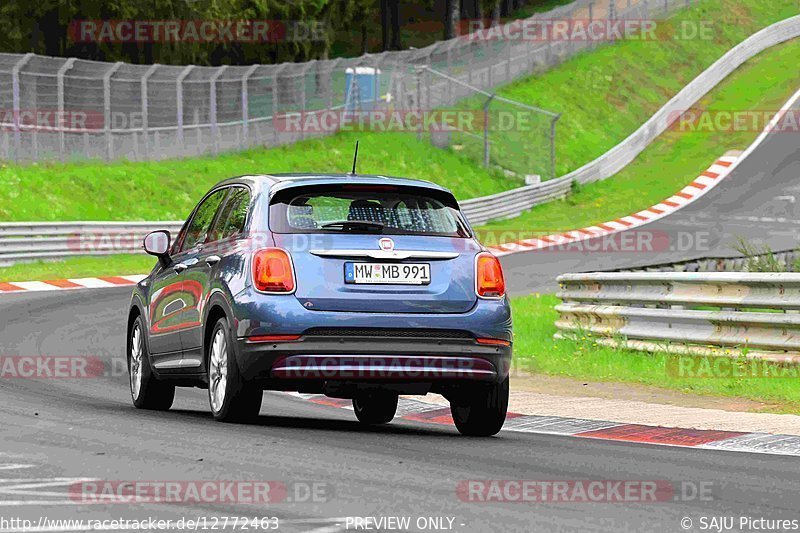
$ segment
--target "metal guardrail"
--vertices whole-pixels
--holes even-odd
[[[537,205],[569,195],[573,181],[584,184],[606,179],[616,174],[631,162],[674,122],[682,112],[688,109],[741,65],[768,48],[800,36],[800,15],[771,25],[751,36],[730,50],[677,94],[636,131],[619,144],[595,160],[562,177],[539,184],[519,188],[485,197],[462,201],[461,205],[472,224],[481,224],[490,220],[512,218]]]
[[[668,273],[604,273],[566,274],[559,277],[561,303],[556,308],[559,314],[556,324],[559,338],[579,338],[591,335],[594,342],[638,350],[709,355],[744,356],[774,361],[800,361],[800,273],[702,273],[672,272]]]
[[[614,269],[615,272],[746,272],[753,269],[749,266],[754,262],[763,261],[767,259],[787,272],[797,271],[795,267],[800,259],[800,249],[790,249],[758,254],[748,257],[740,255],[695,258],[667,263],[651,264],[639,267]]]
[[[166,221],[164,222],[96,222],[6,223],[0,224],[0,265],[7,265],[15,262],[45,259],[55,259],[78,256],[141,253],[143,236],[156,229],[166,229],[175,234],[179,231],[183,223],[179,221]]]

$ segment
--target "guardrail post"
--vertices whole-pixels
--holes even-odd
[[[20,88],[19,73],[22,67],[26,65],[34,55],[33,53],[27,53],[16,63],[12,69],[12,93],[13,117],[15,144],[15,153],[14,160],[18,162],[20,158],[21,146],[20,117]]]
[[[65,160],[66,150],[65,142],[64,105],[64,76],[66,72],[71,69],[76,59],[74,57],[66,60],[66,62],[61,66],[57,72],[57,92],[58,120],[60,124],[58,128],[59,134],[59,151],[62,161]]]
[[[249,146],[248,142],[249,130],[249,96],[248,85],[249,79],[260,65],[256,64],[249,67],[243,76],[242,80],[241,93],[242,130],[242,141],[243,147]]]
[[[492,101],[495,98],[496,94],[491,94],[487,99],[483,106],[484,116],[484,129],[483,136],[484,150],[483,159],[484,167],[488,169],[490,162],[490,153],[489,130],[490,125],[489,114],[489,108]]]
[[[112,75],[124,64],[121,62],[116,62],[106,71],[103,77],[104,101],[104,125],[106,144],[106,160],[110,162],[113,158],[113,143],[111,123],[111,104],[110,100],[111,96],[111,90],[110,83]]]
[[[182,84],[184,80],[190,73],[193,69],[195,65],[189,65],[183,69],[176,80],[176,88],[177,126],[176,135],[181,149],[185,148],[184,137],[184,127],[183,104],[183,89]]]
[[[149,134],[148,130],[149,126],[148,111],[148,83],[149,79],[157,69],[160,66],[157,64],[152,64],[145,73],[140,82],[140,96],[142,120],[142,131],[144,158],[145,160],[149,160]]]
[[[217,112],[218,108],[217,101],[217,96],[216,83],[220,76],[227,70],[228,66],[225,65],[218,68],[214,75],[209,80],[209,107],[212,148],[213,152],[217,153],[219,149],[218,142],[218,121]]]

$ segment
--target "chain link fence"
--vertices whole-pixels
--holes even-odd
[[[382,53],[353,58],[270,65],[206,67],[200,66],[133,65],[16,54],[0,54],[0,159],[21,162],[50,160],[123,159],[138,161],[192,156],[257,147],[272,147],[332,133],[337,129],[286,127],[295,118],[326,112],[359,111],[378,109],[418,109],[422,106],[474,108],[496,114],[501,110],[530,112],[536,117],[528,131],[453,132],[446,143],[434,136],[433,141],[464,150],[488,166],[499,164],[519,175],[539,174],[546,179],[554,176],[555,114],[490,95],[491,89],[526,75],[546,70],[597,43],[587,40],[548,40],[540,42],[510,39],[479,39],[463,36],[421,49]],[[689,0],[581,0],[532,17],[538,20],[639,20],[659,18],[690,4]],[[369,74],[372,87],[364,84],[361,74]]]

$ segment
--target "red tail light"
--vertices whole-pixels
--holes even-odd
[[[476,257],[476,291],[478,296],[484,298],[499,298],[505,295],[506,290],[503,272],[498,258],[487,252],[483,252]]]
[[[291,258],[285,250],[277,248],[267,248],[256,251],[253,256],[252,265],[252,272],[254,284],[258,291],[271,293],[292,293],[295,289],[295,278]]]

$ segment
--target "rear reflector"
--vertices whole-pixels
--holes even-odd
[[[262,335],[260,336],[252,336],[247,338],[247,342],[252,342],[256,343],[261,342],[280,342],[295,341],[300,339],[301,335]]]
[[[254,284],[257,290],[268,293],[292,293],[295,288],[295,280],[291,258],[285,250],[278,248],[266,248],[254,252],[252,263],[252,272]]]
[[[478,296],[482,298],[499,298],[505,295],[505,284],[503,272],[499,259],[489,252],[484,252],[477,255],[476,260],[476,291]]]
[[[506,346],[510,346],[510,342],[502,339],[484,338],[477,338],[476,341],[478,344],[489,345]]]

